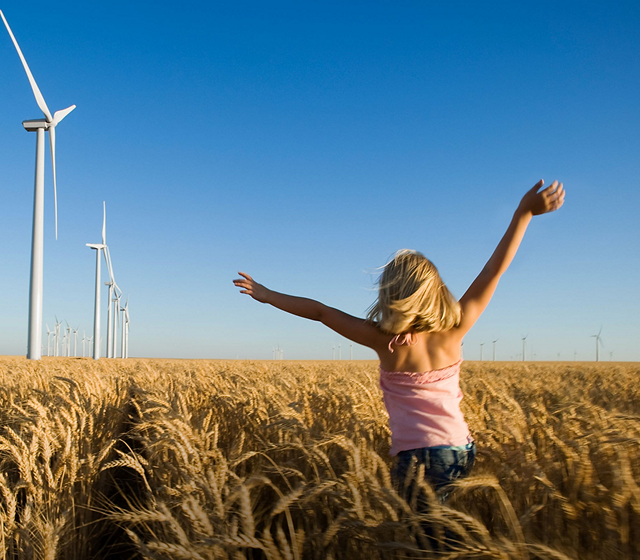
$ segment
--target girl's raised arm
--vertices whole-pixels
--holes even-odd
[[[519,247],[530,221],[533,216],[554,211],[561,207],[564,201],[565,193],[562,183],[555,181],[548,187],[538,192],[544,183],[542,179],[536,185],[525,194],[518,207],[506,232],[483,269],[460,300],[462,316],[460,325],[455,329],[461,336],[465,335],[475,323],[487,306],[494,293],[500,278],[510,265]]]
[[[288,313],[308,319],[321,322],[339,334],[357,343],[375,349],[385,346],[386,338],[373,324],[311,299],[289,295],[273,291],[258,283],[249,274],[238,272],[243,277],[232,281],[236,287],[243,288],[240,293],[249,295],[257,301],[269,304]]]

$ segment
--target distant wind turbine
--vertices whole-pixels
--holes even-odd
[[[129,321],[130,323],[128,308],[128,296],[125,305],[121,310],[122,314],[122,358],[128,358],[128,350],[129,328]]]
[[[56,315],[55,317],[56,321],[55,328],[55,333],[54,337],[55,339],[54,354],[56,357],[59,356],[59,347],[60,327],[61,323],[58,319]]]
[[[522,357],[522,361],[525,361],[525,350],[526,340],[528,336],[528,334],[522,337],[523,347]]]
[[[599,346],[602,346],[604,349],[604,344],[600,336],[600,335],[602,331],[602,325],[597,335],[591,335],[591,337],[595,337],[596,353],[596,361],[599,361]]]
[[[480,361],[483,361],[483,347],[485,343],[480,343]]]
[[[44,119],[29,120],[23,121],[24,128],[28,131],[33,131],[37,132],[36,151],[36,161],[32,234],[29,313],[28,330],[28,346],[27,359],[39,360],[42,355],[42,316],[43,294],[43,246],[44,214],[44,141],[45,131],[49,132],[50,145],[53,175],[54,197],[55,233],[57,240],[57,197],[56,174],[55,145],[55,128],[76,106],[74,105],[51,114],[31,72],[24,56],[1,9],[0,15],[11,38],[29,80],[36,102],[44,114]]]
[[[71,343],[71,334],[72,330],[70,326],[66,320],[65,322],[67,325],[66,333],[67,341],[66,353],[66,357],[70,357]]]
[[[55,333],[49,329],[48,324],[45,324],[47,332],[47,356],[51,356],[51,342],[50,344],[51,339],[51,335]]]
[[[496,339],[492,341],[493,347],[493,361],[496,361],[496,342],[500,339]]]

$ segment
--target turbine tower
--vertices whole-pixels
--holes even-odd
[[[528,336],[528,334],[522,337],[523,348],[522,359],[522,361],[525,361],[525,343]]]
[[[602,346],[604,349],[604,344],[600,336],[602,329],[602,325],[597,335],[591,335],[591,337],[595,337],[596,353],[596,362],[599,361],[599,346]]]
[[[480,361],[483,361],[483,347],[485,343],[480,343]]]
[[[55,150],[55,128],[76,106],[74,105],[51,114],[31,72],[24,56],[1,9],[0,15],[11,38],[29,80],[36,102],[44,115],[44,119],[29,120],[23,121],[24,129],[37,133],[36,144],[36,159],[32,237],[28,334],[28,344],[27,359],[39,360],[42,355],[42,325],[43,287],[43,246],[44,214],[44,141],[45,131],[49,131],[49,136],[53,176],[55,227],[55,234],[57,240],[57,196]]]
[[[493,347],[493,361],[496,361],[496,342],[500,339],[496,339],[492,341]]]

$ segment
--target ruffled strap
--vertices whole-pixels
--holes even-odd
[[[388,348],[391,353],[395,352],[391,345],[415,345],[417,342],[417,337],[414,333],[411,332],[403,334],[398,334],[393,337],[389,343]]]

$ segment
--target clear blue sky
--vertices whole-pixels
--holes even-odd
[[[77,109],[57,128],[59,239],[54,241],[52,184],[49,159],[46,170],[44,321],[52,325],[55,315],[88,334],[92,331],[95,255],[84,243],[100,241],[103,199],[107,205],[107,234],[117,282],[131,301],[131,356],[214,358],[270,358],[277,344],[288,358],[331,359],[333,345],[349,357],[349,343],[320,325],[289,316],[239,295],[231,281],[241,269],[273,289],[309,296],[361,317],[375,297],[375,272],[397,248],[419,249],[434,261],[454,294],[460,297],[490,256],[522,194],[539,179],[564,181],[568,196],[562,211],[535,220],[489,308],[465,340],[465,359],[491,357],[491,341],[497,339],[498,359],[516,358],[528,333],[527,353],[540,359],[594,359],[594,335],[602,326],[603,358],[640,360],[639,236],[640,180],[640,7],[637,2],[214,2],[114,1],[99,7],[89,2],[4,1],[1,5],[52,112],[76,103]],[[0,27],[0,291],[0,354],[26,354],[35,135],[23,130],[21,121],[41,117],[9,35]],[[375,358],[371,351],[354,345],[353,358]]]

